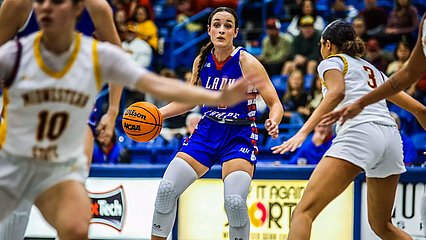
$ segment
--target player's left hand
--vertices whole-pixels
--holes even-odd
[[[339,120],[340,120],[342,125],[349,119],[351,119],[358,115],[363,109],[363,108],[360,103],[356,102],[352,104],[341,109],[337,111],[334,111],[323,116],[321,123],[322,124],[326,125],[330,125]]]
[[[96,130],[98,134],[96,137],[99,142],[104,145],[108,145],[111,141],[111,139],[115,130],[115,125],[116,115],[115,115],[111,113],[107,112],[102,117],[97,126]]]
[[[298,148],[299,148],[306,138],[307,137],[306,135],[299,132],[287,141],[283,142],[281,145],[272,147],[271,149],[273,154],[283,154],[289,151],[292,152],[293,152]]]
[[[268,132],[268,133],[273,139],[277,138],[279,133],[279,129],[278,124],[274,121],[270,119],[267,119],[265,122],[265,127]]]

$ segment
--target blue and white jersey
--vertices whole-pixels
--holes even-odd
[[[212,51],[207,57],[200,71],[200,79],[204,88],[217,91],[222,90],[226,85],[231,86],[243,75],[240,63],[240,55],[241,51],[245,51],[245,49],[241,47],[237,47],[225,61],[221,63],[216,60],[213,54],[214,48]],[[201,112],[206,115],[218,118],[235,119],[244,119],[255,120],[256,110],[256,99],[249,99],[251,100],[244,101],[232,107],[226,106],[219,106],[215,107],[207,106],[202,106]],[[248,91],[249,93],[256,92],[254,89]]]

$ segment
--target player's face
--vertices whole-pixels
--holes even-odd
[[[58,33],[63,32],[68,29],[74,30],[75,26],[76,19],[81,13],[83,7],[81,1],[75,4],[74,4],[72,0],[33,0],[33,7],[35,11],[37,19],[40,29],[47,33],[50,32],[56,32]]]
[[[227,12],[217,12],[212,18],[212,22],[208,28],[208,32],[210,36],[211,40],[215,47],[220,47],[233,46],[233,38],[237,36],[238,30],[235,25],[235,20],[232,14]]]

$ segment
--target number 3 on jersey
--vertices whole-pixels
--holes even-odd
[[[373,69],[371,69],[371,68],[367,66],[363,66],[364,70],[368,73],[368,76],[369,80],[368,78],[367,83],[372,89],[373,87],[373,89],[377,87],[377,81],[375,77]]]

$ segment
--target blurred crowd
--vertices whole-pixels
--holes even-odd
[[[176,24],[189,21],[184,30],[184,35],[189,37],[193,33],[203,33],[206,29],[206,19],[198,18],[194,21],[189,20],[207,7],[227,6],[236,9],[240,16],[240,35],[235,42],[247,48],[264,66],[281,99],[285,112],[281,123],[293,126],[302,125],[322,100],[321,81],[317,75],[316,68],[320,60],[319,45],[321,33],[328,23],[337,19],[343,19],[351,23],[358,37],[365,41],[367,53],[364,57],[380,70],[390,76],[405,64],[410,55],[418,33],[419,21],[426,8],[426,2],[413,0],[370,0],[359,1],[341,0],[280,0],[272,1],[250,0],[111,0],[111,5],[114,11],[114,20],[123,44],[123,49],[128,52],[139,66],[149,68],[164,76],[181,78],[188,81],[191,77],[191,65],[179,65],[172,69],[167,62],[168,46],[173,28]],[[171,146],[170,154],[174,153],[180,145],[182,138],[188,136],[188,117],[195,115],[185,114],[165,121],[162,133],[155,143],[142,144],[128,142],[117,123],[117,144],[123,144],[121,152],[134,148],[150,148],[157,147]],[[408,149],[403,152],[416,154],[406,158],[406,165],[420,165],[425,159],[417,154],[425,148],[416,140],[424,132],[411,114],[394,105],[388,104],[399,125]],[[333,137],[331,129],[316,129],[311,138],[307,140],[308,150],[315,146],[325,152],[323,146],[329,146]],[[426,105],[426,72],[425,75],[405,91]],[[150,96],[125,90],[123,107],[137,101],[149,101],[160,107],[166,104]],[[303,147],[295,154],[277,159],[287,163],[314,164],[320,159],[312,160],[303,153]],[[268,112],[259,96],[257,122],[262,124],[267,117]],[[118,156],[113,161],[101,160],[98,162],[132,162],[132,154],[125,154],[120,161]],[[269,141],[267,136],[262,136],[258,144],[268,153]],[[198,51],[198,47],[191,55],[186,56],[191,64]],[[266,18],[258,17],[261,7],[266,10]],[[292,132],[283,126],[282,133],[286,134]],[[263,159],[268,160],[272,155],[265,154]],[[309,155],[323,156],[320,154],[311,152]],[[199,112],[195,108],[192,113]],[[103,149],[99,149],[98,153],[102,153]]]

